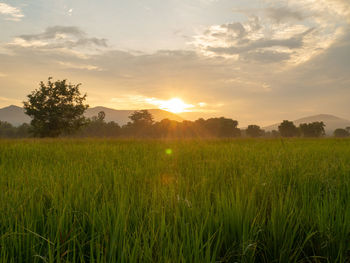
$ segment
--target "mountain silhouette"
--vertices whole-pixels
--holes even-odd
[[[16,106],[14,105],[10,105],[10,106],[3,108],[0,109],[0,121],[5,121],[12,124],[13,125],[17,126],[22,124],[25,123],[29,123],[31,118],[24,113],[24,109],[21,107]]]
[[[100,111],[104,111],[106,114],[106,118],[105,118],[107,122],[112,121],[116,122],[120,125],[126,124],[131,119],[127,118],[136,110],[116,110],[111,108],[103,107],[100,106],[87,109],[85,116],[88,117],[96,116]],[[17,126],[23,123],[30,123],[30,119],[24,112],[24,108],[12,105],[7,107],[0,109],[0,121],[5,121],[10,123],[13,125]],[[159,121],[167,118],[171,120],[182,121],[184,120],[176,114],[159,109],[147,109],[153,116],[155,121]]]

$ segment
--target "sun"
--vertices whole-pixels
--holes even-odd
[[[161,100],[154,98],[147,98],[145,101],[150,104],[155,105],[160,109],[170,112],[174,113],[178,113],[189,112],[195,108],[195,106],[194,105],[185,103],[182,99],[178,98],[172,98],[168,100]]]
[[[171,99],[166,101],[162,101],[159,105],[159,108],[173,113],[180,113],[188,111],[188,109],[193,108],[194,106],[190,104],[186,104],[182,99],[178,98],[173,98]]]

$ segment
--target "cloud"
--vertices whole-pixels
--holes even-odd
[[[309,42],[314,39],[313,35],[316,29],[300,25],[283,25],[281,26],[277,25],[268,32],[269,26],[262,24],[258,17],[253,16],[245,23],[235,22],[227,24],[212,26],[207,29],[203,34],[195,37],[194,45],[204,54],[210,56],[223,56],[227,58],[232,58],[238,60],[248,60],[263,63],[290,61],[296,56],[303,52]]]
[[[70,49],[84,47],[95,47],[104,48],[108,47],[107,40],[94,37],[88,37],[86,33],[79,28],[74,26],[55,26],[49,27],[43,32],[38,34],[31,34],[21,35],[16,37],[12,45],[26,47],[37,47],[51,49],[56,48],[65,48]]]
[[[349,22],[350,20],[350,2],[347,0],[291,0],[291,4],[297,8],[301,8],[319,16],[318,18],[325,21],[332,22],[336,20],[340,23],[339,18],[343,18]]]
[[[228,54],[228,55],[244,53],[252,50],[256,50],[274,47],[284,47],[290,49],[295,49],[303,47],[303,40],[306,35],[310,33],[314,29],[311,29],[306,31],[301,34],[285,39],[267,39],[263,38],[255,40],[246,40],[244,44],[236,46],[220,47],[212,47],[210,46],[206,49],[213,52],[217,54]],[[277,53],[277,51],[274,52]]]
[[[298,11],[292,9],[286,6],[287,7],[272,7],[266,8],[265,12],[268,14],[266,15],[275,21],[275,22],[280,23],[284,21],[294,20],[299,21],[301,21],[305,19],[306,17],[306,15]]]
[[[267,50],[257,50],[259,51],[254,51],[248,52],[243,55],[242,56],[242,60],[250,61],[254,61],[262,63],[271,63],[285,61],[289,60],[291,58],[291,54],[290,54],[286,52],[279,52]]]
[[[24,16],[22,12],[19,8],[11,6],[11,5],[4,3],[0,3],[0,14],[5,16],[5,20],[16,21],[21,21],[21,20]]]
[[[317,56],[326,50],[341,37],[346,32],[345,28],[350,22],[350,2],[345,0],[280,0],[277,6],[275,1],[270,0],[266,0],[267,7],[246,9],[236,9],[233,11],[241,13],[247,16],[247,20],[233,21],[225,24],[209,26],[199,34],[195,35],[191,43],[198,51],[207,56],[219,56],[229,59],[263,64],[264,63],[279,63],[281,68],[286,67],[295,66],[304,63]]]
[[[238,38],[242,38],[246,36],[247,32],[243,25],[241,23],[235,22],[236,23],[225,24],[220,27],[225,28],[226,28],[228,33],[231,33],[233,37]]]
[[[112,50],[82,58],[53,49],[42,49],[30,47],[17,49],[15,55],[0,55],[2,66],[9,69],[8,76],[17,76],[21,71],[21,78],[0,78],[0,85],[8,88],[1,94],[6,97],[23,97],[33,89],[39,81],[48,76],[53,76],[60,79],[66,78],[75,83],[83,82],[82,90],[88,93],[88,99],[93,101],[92,105],[104,105],[115,108],[124,109],[138,109],[150,107],[146,99],[154,98],[154,101],[165,101],[174,97],[182,98],[188,104],[194,105],[196,110],[210,112],[207,116],[223,116],[235,118],[245,125],[260,120],[268,121],[270,117],[272,122],[286,118],[296,118],[306,113],[300,111],[307,105],[315,110],[311,113],[327,112],[330,106],[334,109],[342,108],[344,112],[350,113],[346,107],[347,103],[343,98],[348,98],[350,80],[347,73],[350,67],[349,63],[350,59],[348,54],[349,40],[342,39],[330,50],[300,66],[286,71],[281,71],[279,64],[269,66],[252,63],[250,58],[240,61],[228,60],[221,57],[209,57],[194,51],[176,50],[164,50],[148,54],[141,53],[137,54],[118,50]],[[331,99],[326,104],[322,101],[327,96]],[[15,71],[11,71],[13,64],[17,65]],[[199,105],[200,101],[207,103]],[[219,108],[214,106],[220,104]]]
[[[63,67],[69,69],[85,70],[92,71],[102,71],[102,69],[97,66],[93,65],[85,64],[77,64],[68,62],[58,61],[57,63]]]
[[[17,36],[20,38],[27,41],[38,40],[44,40],[60,38],[64,37],[65,35],[69,35],[77,38],[81,38],[85,37],[86,33],[77,27],[73,26],[55,26],[51,27],[48,27],[44,32],[37,34],[30,34]]]

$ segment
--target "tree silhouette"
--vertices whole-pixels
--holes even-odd
[[[133,122],[128,122],[127,125],[123,126],[123,131],[124,135],[129,136],[136,136],[140,137],[151,136],[153,135],[152,126],[154,122],[152,114],[150,113],[146,110],[141,110],[139,111],[134,111],[132,115],[129,116],[129,119]]]
[[[238,121],[222,117],[218,118],[212,118],[205,120],[198,119],[198,124],[202,126],[209,134],[210,136],[219,137],[237,137],[241,135],[241,131],[237,128],[238,124]]]
[[[334,131],[334,136],[337,137],[349,137],[350,135],[349,131],[346,129],[339,128]]]
[[[0,138],[25,138],[30,136],[30,125],[25,123],[17,127],[16,127],[9,123],[8,122],[0,121]]]
[[[296,126],[295,126],[293,122],[286,120],[285,120],[279,125],[278,129],[282,137],[294,137],[299,135],[299,132]]]
[[[324,129],[325,125],[323,122],[312,122],[314,123],[310,123],[306,124],[306,123],[300,125],[299,127],[301,132],[304,137],[320,137],[326,134]]]
[[[100,111],[97,116],[94,116],[90,119],[88,119],[87,123],[76,135],[79,137],[115,137],[120,136],[121,131],[120,133],[121,128],[118,124],[118,123],[112,121],[107,123],[105,120],[106,115],[104,111]]]
[[[64,133],[70,133],[78,129],[85,124],[85,118],[82,116],[89,105],[83,103],[86,99],[86,95],[81,95],[79,90],[80,84],[74,85],[69,83],[65,80],[52,81],[51,76],[46,83],[40,81],[40,88],[35,90],[27,96],[29,100],[24,102],[25,113],[32,118],[31,124],[33,129],[34,135],[40,137],[57,137]]]
[[[104,122],[105,118],[106,115],[104,111],[100,111],[98,114],[97,118],[100,122]]]
[[[254,137],[259,137],[263,135],[264,134],[264,130],[261,129],[260,126],[256,125],[249,125],[246,130],[246,132],[247,136]]]
[[[150,113],[146,110],[142,110],[140,111],[136,111],[130,116],[129,117],[130,120],[132,120],[133,124],[139,125],[141,126],[152,125],[154,121],[153,118],[152,114]]]

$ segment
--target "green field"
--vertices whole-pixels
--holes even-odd
[[[0,262],[221,262],[350,262],[350,140],[327,139],[253,140],[248,139],[226,140],[182,140],[176,141],[154,140],[16,140],[0,141]]]

